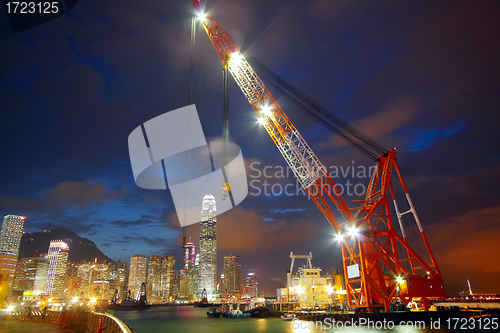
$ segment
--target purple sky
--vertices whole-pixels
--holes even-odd
[[[253,56],[356,128],[389,146],[398,148],[398,161],[450,293],[465,289],[467,277],[475,291],[499,292],[500,260],[496,254],[500,237],[498,194],[500,176],[498,134],[500,95],[500,4],[496,1],[256,1],[217,0],[205,2],[207,9],[245,54]],[[131,255],[174,255],[181,261],[181,232],[169,192],[139,189],[134,183],[126,140],[132,130],[149,119],[188,104],[191,1],[99,1],[83,0],[66,15],[41,26],[12,34],[4,8],[0,17],[0,41],[2,57],[0,63],[0,122],[1,152],[0,215],[15,214],[27,216],[26,231],[35,231],[62,226],[93,240],[107,256],[129,262]],[[243,273],[255,272],[265,294],[273,294],[286,280],[290,251],[301,254],[313,253],[313,263],[328,272],[341,268],[340,251],[332,236],[332,229],[316,207],[305,196],[249,195],[239,207],[218,217],[219,263],[227,253],[239,254]],[[286,180],[275,174],[285,163],[267,134],[255,123],[255,115],[232,79],[230,102],[230,139],[242,148],[249,180],[265,181],[249,165],[271,166],[273,174],[268,184],[296,184],[290,175]],[[221,136],[222,92],[220,60],[204,31],[198,29],[195,64],[194,98],[206,137],[211,141]],[[283,108],[326,167],[370,167],[373,162],[297,111]],[[340,176],[334,181],[368,185],[368,178]],[[187,233],[197,242],[197,227],[189,227]],[[346,195],[347,204],[359,197]]]

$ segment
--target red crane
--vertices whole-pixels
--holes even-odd
[[[396,157],[396,149],[388,151],[378,158],[376,168],[370,180],[364,200],[357,200],[357,208],[349,208],[330,175],[256,73],[228,35],[205,10],[198,0],[194,0],[193,7],[202,25],[222,60],[223,68],[227,68],[240,88],[257,115],[260,122],[270,136],[303,188],[336,231],[338,240],[341,244],[345,279],[347,291],[348,308],[370,309],[382,307],[388,312],[391,300],[398,298],[407,305],[414,298],[421,299],[425,309],[428,310],[428,298],[440,298],[446,296],[442,277],[397,164]],[[426,261],[409,245],[402,218],[406,214],[411,215],[418,228],[430,262]],[[401,184],[405,194],[405,205],[410,208],[402,213],[399,209],[392,182],[393,178]],[[334,216],[328,198],[342,215],[340,220]],[[392,213],[396,216],[401,234],[394,227]],[[390,205],[389,193],[392,200],[393,212]],[[392,177],[395,170],[397,177]]]

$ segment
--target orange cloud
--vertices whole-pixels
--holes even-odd
[[[231,251],[236,253],[253,252],[264,252],[275,249],[288,248],[292,245],[297,243],[309,241],[321,231],[308,227],[308,221],[301,219],[290,221],[283,219],[275,221],[264,221],[262,215],[251,210],[246,210],[239,206],[221,215],[217,216],[217,235],[218,249],[224,251]],[[186,238],[196,244],[199,238],[199,224],[187,226]],[[175,213],[168,218],[174,221],[178,220]],[[181,242],[182,236],[179,236],[176,241]]]
[[[500,258],[497,254],[499,249],[500,232],[499,226],[500,206],[479,210],[439,223],[427,227],[426,233],[440,268],[447,284],[465,284],[466,278],[475,279],[476,286],[480,285],[483,291],[498,292],[498,286],[492,283],[500,279]]]
[[[246,210],[237,206],[236,208],[218,217],[218,245],[219,249],[237,252],[263,252],[275,249],[287,247],[296,243],[309,241],[320,232],[308,227],[307,221],[304,219],[289,221],[283,219],[272,222],[263,221],[262,215],[250,210]]]

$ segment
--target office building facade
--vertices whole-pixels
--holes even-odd
[[[199,295],[206,294],[207,299],[211,300],[215,298],[217,273],[217,230],[216,207],[216,202],[213,195],[208,194],[203,198],[201,215],[200,234],[199,273]]]
[[[241,295],[241,267],[239,263],[239,256],[234,255],[224,256],[224,284],[223,288],[225,297],[235,297],[239,299]]]
[[[131,257],[129,273],[129,289],[131,292],[132,298],[137,299],[140,289],[142,283],[146,283],[147,277],[147,258],[142,255],[135,255]]]
[[[46,283],[45,288],[45,294],[57,297],[62,297],[64,292],[65,286],[65,280],[67,268],[69,248],[67,244],[61,240],[54,240],[50,242],[47,257],[49,261],[49,265]]]

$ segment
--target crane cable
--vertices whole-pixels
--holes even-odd
[[[224,181],[222,188],[222,200],[224,200],[228,195],[230,200],[233,207],[235,206],[234,199],[230,188],[229,181],[225,168],[228,163],[227,149],[228,145],[229,133],[229,78],[230,72],[228,66],[229,57],[227,54],[223,63],[222,79],[223,77],[223,103],[222,126],[222,135],[223,147],[222,154],[221,169]]]
[[[188,105],[193,104],[193,92],[194,74],[195,52],[196,28],[196,16],[195,11],[193,11],[191,23],[191,40],[190,63],[189,82],[188,101]],[[183,245],[185,244],[186,238],[186,227],[183,227]],[[189,158],[189,154],[186,154],[186,170],[188,170]],[[185,172],[185,178],[184,187],[187,183],[187,172]],[[187,199],[186,196],[187,191],[184,191],[184,201],[186,202]],[[186,209],[186,205],[184,205],[184,209]],[[186,211],[184,213],[186,216]],[[188,123],[189,125],[189,120]]]
[[[302,113],[311,118],[316,120],[322,124],[328,129],[339,136],[364,154],[374,160],[378,160],[379,157],[388,151],[388,147],[357,130],[347,123],[329,111],[311,98],[299,90],[254,58],[248,58],[248,61],[255,67],[261,70],[264,75],[260,76],[271,86],[280,92]]]

